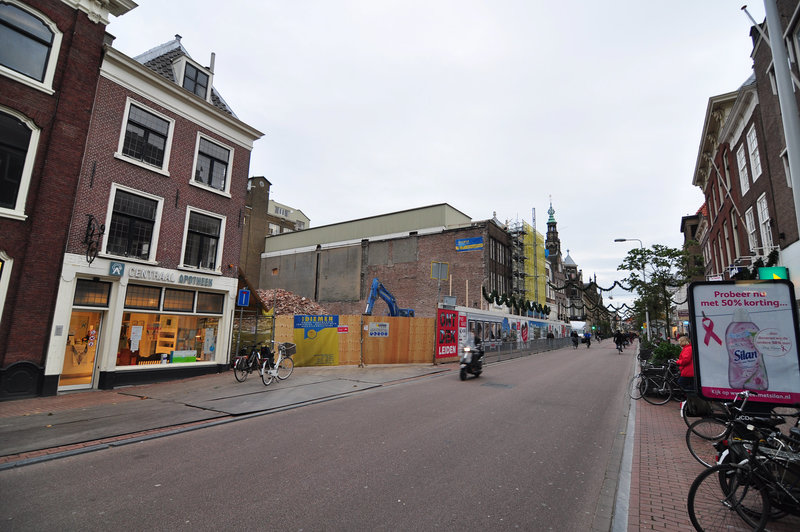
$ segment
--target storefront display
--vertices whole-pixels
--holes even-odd
[[[197,316],[200,312],[221,314],[224,302],[222,294],[218,294],[131,284],[127,288],[116,362],[117,366],[136,366],[156,364],[169,364],[214,361],[219,329],[219,316]],[[188,314],[170,314],[155,311],[180,311]]]

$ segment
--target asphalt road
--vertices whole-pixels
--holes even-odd
[[[613,443],[623,417],[627,379],[632,366],[631,354],[617,355],[610,341],[600,345],[543,353],[487,366],[482,377],[461,382],[456,371],[353,394],[336,400],[167,437],[0,472],[0,530],[307,530],[588,530],[592,527]]]

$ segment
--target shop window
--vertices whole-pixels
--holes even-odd
[[[161,292],[161,288],[139,285],[129,284],[126,291],[125,304],[125,308],[159,310]]]
[[[155,168],[165,173],[168,167],[170,139],[174,122],[166,117],[157,114],[129,101],[124,123],[124,129],[120,140],[119,153],[123,158],[149,168]]]
[[[220,318],[195,316],[125,312],[120,332],[117,360],[117,366],[138,366],[154,364],[173,364],[215,361]]]
[[[5,43],[0,49],[0,72],[21,82],[51,92],[51,87],[62,36],[56,25],[41,14],[15,0],[0,1],[0,42]]]
[[[111,283],[107,282],[95,281],[84,279],[78,279],[76,283],[76,287],[73,304],[79,306],[108,307],[111,287]]]
[[[231,150],[222,146],[203,137],[199,137],[194,174],[194,183],[223,192],[228,192],[229,173],[230,167]]]
[[[165,289],[163,309],[167,311],[188,312],[192,312],[194,309],[194,298],[195,292],[185,290]]]
[[[108,234],[106,253],[145,260],[151,260],[155,246],[157,233],[155,229],[161,209],[161,201],[122,190],[117,188],[113,194],[113,205]]]
[[[224,294],[200,292],[198,293],[197,312],[216,314],[222,314],[224,306]]]
[[[21,219],[25,219],[25,207],[40,130],[27,118],[14,111],[0,107],[0,216]]]
[[[222,248],[221,241],[221,236],[224,226],[224,219],[189,210],[189,212],[182,263],[185,266],[210,270],[216,270]]]

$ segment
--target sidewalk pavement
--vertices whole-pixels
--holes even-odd
[[[258,374],[251,374],[245,383],[237,383],[230,372],[161,383],[127,387],[104,391],[83,391],[0,403],[0,470],[65,456],[167,435],[173,433],[332,399],[342,395],[454,370],[459,366],[453,363],[440,365],[423,364],[322,367],[297,367],[289,379],[264,387]],[[670,531],[693,530],[685,507],[689,486],[704,467],[691,457],[685,443],[686,426],[680,416],[678,402],[656,407],[640,400],[632,402],[617,492],[613,530],[630,532],[648,530]],[[793,519],[779,524],[783,530],[800,530],[800,520]]]

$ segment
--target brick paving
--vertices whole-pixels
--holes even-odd
[[[672,402],[659,406],[652,405],[641,400],[636,403],[636,422],[629,503],[628,532],[649,531],[694,531],[687,510],[687,498],[691,484],[704,467],[691,456],[685,443],[686,425],[680,415],[678,403]],[[776,532],[800,530],[800,518],[791,516],[767,524],[767,530]],[[742,523],[744,530],[751,530]]]

